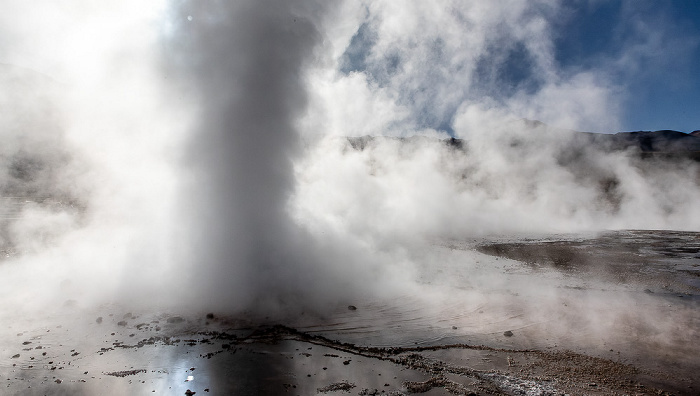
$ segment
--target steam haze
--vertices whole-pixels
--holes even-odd
[[[191,244],[187,282],[196,289],[206,290],[203,303],[214,307],[239,309],[288,303],[293,308],[301,294],[333,288],[336,282],[326,275],[333,269],[324,267],[330,256],[322,259],[309,235],[290,218],[287,206],[295,187],[292,160],[302,155],[297,121],[307,109],[306,70],[313,65],[324,38],[319,30],[328,6],[314,1],[283,2],[247,2],[225,3],[211,2],[186,2],[177,8],[177,32],[172,39],[174,63],[181,66],[177,71],[197,104],[197,116],[187,146],[185,168],[192,179],[181,202],[188,218],[187,244]]]
[[[573,11],[560,1],[452,2],[404,2],[245,1],[227,2],[210,0],[89,5],[79,0],[56,4],[9,1],[16,12],[0,15],[0,97],[3,144],[0,153],[2,195],[20,204],[3,218],[1,243],[7,258],[0,264],[7,284],[1,294],[9,316],[25,308],[45,309],[53,301],[74,300],[86,308],[109,302],[142,308],[210,310],[283,318],[307,311],[324,313],[362,298],[411,295],[418,289],[436,307],[450,294],[440,284],[462,279],[472,302],[487,301],[487,291],[511,289],[534,298],[520,304],[529,312],[559,304],[558,288],[547,280],[518,282],[504,275],[501,267],[475,263],[483,258],[473,251],[445,258],[444,241],[508,235],[533,235],[635,228],[689,230],[700,229],[700,191],[698,162],[682,161],[652,167],[628,151],[612,152],[593,147],[571,149],[573,131],[615,132],[624,129],[629,83],[652,58],[665,31],[635,31],[620,48],[590,63],[571,66],[557,58],[557,40]],[[598,322],[604,298],[592,294],[579,308]],[[452,264],[461,271],[461,278],[451,278],[451,272],[427,276],[434,266]],[[694,48],[691,39],[674,41],[674,48]],[[577,323],[564,320],[551,326],[566,330]],[[452,137],[463,139],[463,148],[441,141]],[[626,299],[610,309],[624,311]]]

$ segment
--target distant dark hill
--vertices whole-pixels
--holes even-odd
[[[659,131],[649,131],[621,132],[614,134],[582,133],[576,133],[573,141],[579,143],[574,145],[579,147],[582,143],[591,145],[605,151],[628,151],[632,153],[636,152],[643,158],[665,158],[669,159],[678,158],[687,158],[700,161],[700,133],[691,134],[670,130],[661,130]]]
[[[669,130],[653,131],[623,132],[612,135],[610,139],[613,143],[614,147],[618,149],[625,149],[631,147],[635,147],[644,152],[696,152],[700,151],[700,137],[676,131]]]
[[[543,142],[537,131],[546,128],[554,130],[569,143],[564,145],[561,149],[578,151],[589,147],[609,152],[626,151],[632,154],[637,153],[643,158],[664,158],[668,159],[679,158],[689,158],[700,162],[700,130],[689,133],[670,130],[650,131],[621,132],[609,134],[554,129],[541,122],[528,120],[523,120],[526,128],[532,129],[533,139]],[[347,138],[354,149],[362,150],[377,137],[370,136]],[[469,140],[451,138],[444,141],[449,146],[462,149],[468,149]],[[383,139],[397,139],[407,142],[414,142],[423,139],[431,140],[431,138],[414,136],[406,138],[379,138]]]

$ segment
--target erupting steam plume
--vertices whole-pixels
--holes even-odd
[[[8,281],[17,286],[31,273],[39,294],[11,285],[4,294],[42,305],[56,296],[83,301],[162,304],[265,313],[278,309],[307,310],[338,302],[366,292],[414,287],[415,264],[434,240],[491,234],[634,228],[698,229],[700,214],[697,164],[686,160],[651,167],[629,152],[574,145],[573,130],[618,130],[625,82],[635,78],[633,65],[656,53],[655,41],[640,32],[629,39],[635,47],[587,68],[560,66],[555,53],[556,30],[571,11],[558,1],[434,2],[348,1],[330,5],[322,1],[205,1],[144,4],[131,1],[100,7],[69,1],[54,6],[12,1],[17,12],[0,16],[0,36],[11,37],[0,46],[0,68],[3,146],[0,152],[2,194],[18,206],[2,219],[3,270]],[[463,139],[460,144],[444,144],[451,137]],[[346,139],[368,135],[386,138]]]
[[[320,258],[314,251],[314,241],[289,216],[287,203],[294,189],[293,159],[301,155],[298,120],[304,113],[308,103],[304,76],[306,69],[313,64],[323,37],[319,29],[328,7],[324,2],[312,1],[277,2],[259,1],[225,3],[214,1],[182,3],[177,9],[178,31],[174,39],[174,63],[180,66],[178,71],[197,104],[197,117],[188,143],[185,165],[194,181],[187,186],[182,209],[189,212],[187,243],[193,246],[188,259],[192,274],[187,280],[197,290],[205,289],[206,305],[239,309],[280,302],[302,292],[301,284],[309,291],[329,282],[321,274]]]

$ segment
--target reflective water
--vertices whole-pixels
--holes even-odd
[[[621,231],[592,235],[574,235],[463,241],[440,241],[430,246],[416,271],[418,279],[401,293],[382,297],[371,296],[334,307],[321,316],[310,313],[284,319],[282,323],[303,333],[283,333],[271,338],[250,337],[262,328],[249,318],[217,316],[208,318],[202,313],[126,312],[117,305],[92,308],[80,302],[60,306],[40,316],[26,317],[12,309],[3,309],[0,343],[0,379],[10,394],[102,394],[149,393],[184,394],[188,389],[203,394],[313,394],[323,387],[346,382],[356,386],[351,392],[379,390],[407,393],[413,384],[429,380],[434,375],[423,366],[398,362],[412,353],[439,363],[450,385],[479,390],[483,394],[519,394],[517,388],[535,394],[547,394],[553,389],[587,389],[582,394],[613,392],[619,384],[597,384],[595,389],[564,383],[568,375],[550,374],[550,382],[542,382],[522,373],[523,368],[549,361],[535,351],[554,353],[567,350],[604,360],[591,363],[622,362],[642,370],[645,374],[625,374],[624,381],[644,381],[649,391],[654,386],[681,394],[693,394],[699,387],[696,373],[700,371],[700,309],[697,281],[700,264],[698,233],[663,231]],[[361,346],[410,348],[397,355],[372,355]],[[462,346],[441,348],[451,344],[485,345],[487,349],[469,349]],[[426,394],[449,394],[444,384]],[[177,314],[185,320],[167,320]]]

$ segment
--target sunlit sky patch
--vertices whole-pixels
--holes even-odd
[[[368,80],[370,89],[375,95],[387,93],[398,106],[407,108],[414,128],[430,128],[454,134],[453,123],[461,105],[481,103],[488,107],[507,108],[511,114],[525,118],[535,117],[561,127],[603,132],[672,129],[689,132],[700,128],[700,79],[697,66],[700,62],[700,5],[692,1],[663,2],[645,1],[632,2],[580,0],[568,2],[514,2],[500,10],[479,4],[442,4],[435,7],[414,5],[401,7],[368,3],[355,31],[338,63],[338,71],[350,79],[359,74]],[[566,119],[556,116],[557,112],[577,116]],[[603,113],[609,114],[609,120],[595,121]]]
[[[556,59],[565,68],[608,68],[612,78],[620,83],[626,91],[626,100],[623,107],[623,129],[628,130],[647,130],[672,129],[689,132],[700,128],[700,2],[689,0],[664,2],[654,1],[574,1],[567,6],[570,14],[554,25],[557,29],[556,40]]]

